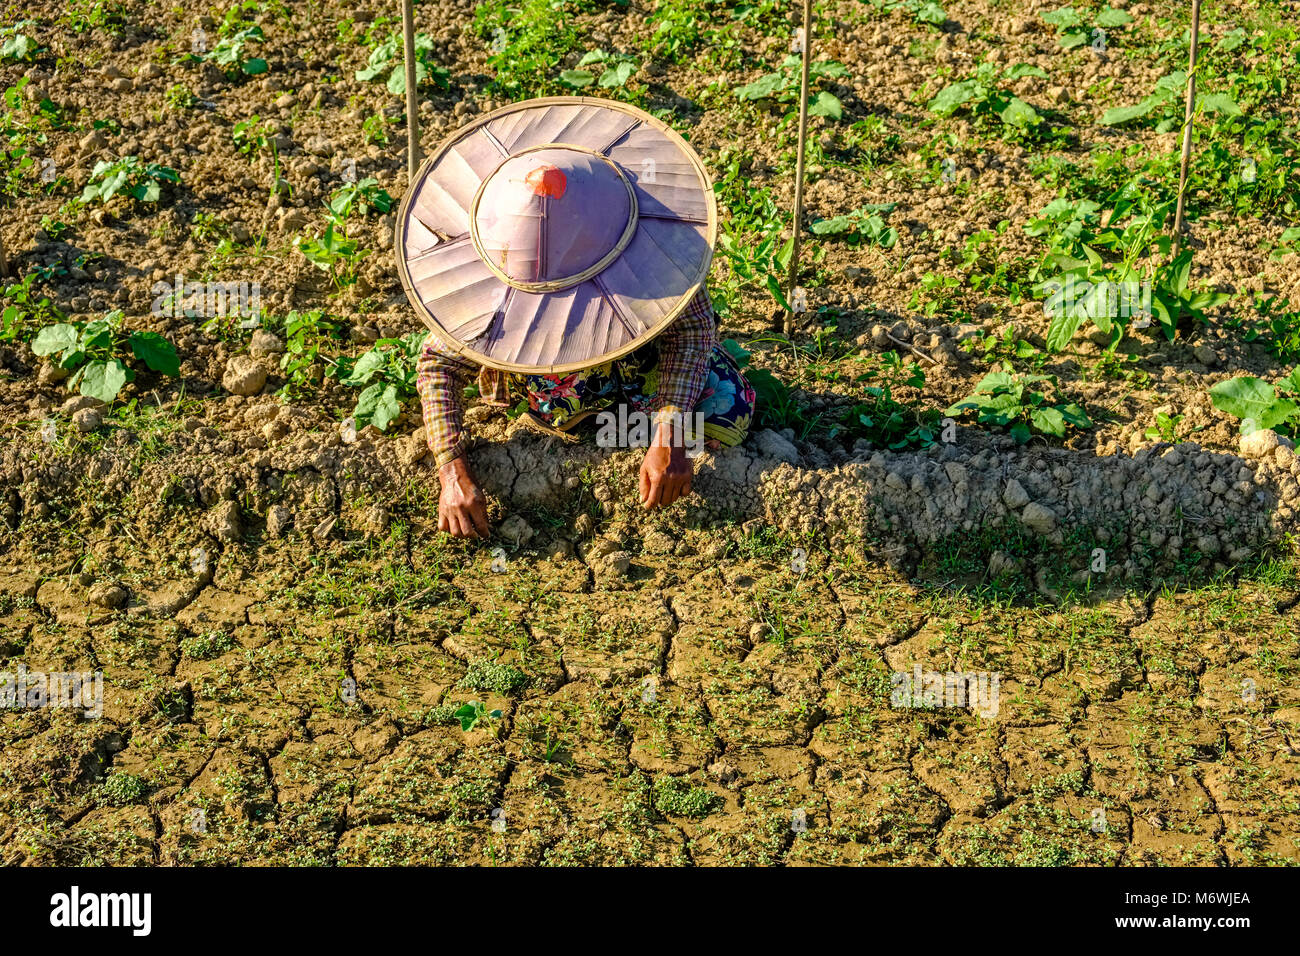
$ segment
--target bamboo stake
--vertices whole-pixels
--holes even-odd
[[[1181,249],[1184,225],[1184,208],[1192,140],[1193,119],[1195,104],[1195,74],[1198,54],[1200,0],[1192,0],[1192,14],[1187,91],[1186,98],[1179,188],[1178,192],[1174,228],[1173,257],[1177,257]]]
[[[800,252],[808,110],[812,23],[812,0],[803,0],[803,31],[799,122],[792,245],[789,272],[787,299],[793,305],[794,291],[796,287]],[[787,314],[784,331],[788,337],[794,333],[796,318],[792,308]]]
[[[408,184],[414,179],[420,161],[417,90],[413,0],[403,0],[402,16],[403,21],[405,82],[406,86],[406,104],[408,143],[407,157],[408,161]]]
[[[3,235],[0,233],[0,277],[7,277],[9,274],[8,263],[4,246]]]

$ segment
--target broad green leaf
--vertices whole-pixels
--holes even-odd
[[[1237,116],[1242,115],[1242,110],[1230,95],[1223,93],[1206,94],[1198,100],[1198,105],[1203,111],[1228,116]]]
[[[949,115],[976,96],[979,85],[976,80],[964,80],[950,84],[942,90],[928,103],[927,107],[930,111],[943,115]]]
[[[738,98],[744,100],[755,100],[773,97],[787,86],[787,78],[778,72],[762,76],[752,83],[736,88],[735,93]]]
[[[150,331],[136,331],[129,336],[128,343],[134,355],[144,361],[151,370],[173,377],[179,375],[179,360],[174,346],[160,334]]]
[[[940,4],[933,2],[927,2],[916,12],[916,21],[927,23],[934,25],[941,25],[946,22],[947,18],[946,12]]]
[[[1029,77],[1048,78],[1048,74],[1041,68],[1028,63],[1019,62],[1009,67],[1004,74],[1006,79],[1011,80],[1016,80],[1025,77]]]
[[[596,78],[591,72],[583,70],[571,70],[562,71],[559,76],[560,81],[569,86],[577,88],[588,86],[595,82]]]
[[[1072,403],[1064,406],[1058,406],[1065,421],[1079,428],[1091,428],[1093,423],[1082,407]]]
[[[766,276],[766,285],[770,293],[780,306],[789,313],[794,311],[786,296],[776,276],[770,273]]]
[[[375,373],[385,365],[386,357],[383,351],[379,349],[373,349],[360,356],[349,375],[340,380],[346,385],[359,385],[368,383]]]
[[[1110,29],[1126,25],[1134,20],[1132,16],[1122,10],[1107,7],[1099,12],[1095,20],[1096,25],[1105,28]]]
[[[1073,7],[1067,6],[1042,14],[1042,19],[1047,23],[1060,29],[1077,25],[1081,22],[1078,14]]]
[[[1000,117],[1004,123],[1021,128],[1025,128],[1039,122],[1040,116],[1033,107],[1016,97],[1012,97],[1007,107],[1000,113]]]
[[[821,90],[813,101],[809,103],[808,112],[809,116],[823,116],[839,120],[842,116],[842,104],[838,98],[827,92]]]
[[[78,342],[79,336],[78,330],[72,325],[65,323],[58,323],[41,329],[31,343],[32,350],[36,355],[44,356],[74,348]]]
[[[810,230],[816,235],[836,235],[851,231],[855,228],[855,221],[848,215],[842,215],[827,219],[819,220],[810,225]]]
[[[1224,36],[1216,45],[1216,50],[1226,52],[1230,52],[1236,49],[1247,41],[1247,31],[1243,28],[1237,28]]]
[[[1065,418],[1059,410],[1051,406],[1050,406],[1030,410],[1030,419],[1033,426],[1043,433],[1052,435],[1056,437],[1064,437],[1065,431]]]
[[[638,64],[628,61],[623,61],[604,71],[599,79],[599,85],[603,88],[619,88],[624,86],[638,68]]]
[[[1253,376],[1241,375],[1215,385],[1208,389],[1213,405],[1228,414],[1241,419],[1251,419],[1265,427],[1270,427],[1263,424],[1277,400],[1277,395],[1273,386]]]
[[[1046,345],[1051,352],[1061,352],[1067,347],[1074,337],[1083,321],[1084,317],[1078,310],[1061,308],[1056,315],[1052,318],[1046,338]]]
[[[379,397],[369,421],[382,431],[400,414],[401,407],[396,386],[391,384],[385,387]]]
[[[121,389],[129,380],[129,371],[119,359],[114,358],[109,360],[94,360],[87,364],[79,381],[79,394],[95,398],[106,404],[111,404],[116,398]]]
[[[1117,107],[1106,110],[1101,119],[1099,124],[1108,126],[1119,125],[1148,115],[1157,104],[1153,98],[1149,97],[1136,105],[1125,107]]]

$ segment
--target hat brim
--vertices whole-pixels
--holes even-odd
[[[425,160],[399,206],[394,240],[401,282],[418,315],[449,350],[478,365],[523,374],[564,374],[623,356],[661,333],[687,306],[707,277],[716,238],[716,204],[710,179],[697,154],[678,133],[646,112],[620,102],[590,97],[552,97],[525,101],[490,112],[454,132]],[[638,210],[636,228],[622,253],[594,276],[567,289],[530,293],[507,284],[481,259],[471,238],[470,215],[479,186],[504,160],[522,150],[549,144],[570,144],[591,150],[619,164],[635,190]]]

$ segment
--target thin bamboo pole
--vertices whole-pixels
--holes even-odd
[[[9,273],[8,263],[4,246],[3,235],[0,233],[0,277],[7,277]]]
[[[1199,33],[1200,0],[1192,0],[1192,10],[1187,92],[1186,94],[1179,188],[1178,192],[1174,227],[1173,258],[1177,257],[1181,250],[1184,227],[1184,209],[1192,141],[1193,121],[1196,95],[1195,86]]]
[[[408,183],[412,181],[418,168],[420,160],[415,44],[413,0],[403,0],[402,17],[403,21],[404,55],[408,144],[407,156],[408,162]]]
[[[797,285],[797,276],[799,264],[801,239],[808,111],[812,28],[812,0],[803,0],[803,33],[799,122],[792,243],[787,290],[787,301],[793,303],[794,291]],[[785,333],[790,336],[794,333],[796,317],[792,309],[786,314]]]

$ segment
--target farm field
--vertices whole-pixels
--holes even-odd
[[[1294,865],[1300,862],[1300,550],[1300,456],[1300,16],[1282,0],[1203,3],[1184,237],[1176,237],[1190,3],[867,0],[816,3],[799,292],[787,289],[799,115],[795,7],[762,0],[501,0],[415,4],[422,152],[485,111],[534,96],[597,95],[638,105],[686,136],[714,178],[720,236],[708,285],[728,344],[759,394],[758,418],[745,446],[701,455],[693,496],[655,513],[637,507],[638,452],[560,443],[526,428],[520,409],[469,403],[473,459],[490,499],[491,541],[456,541],[437,531],[438,483],[413,382],[422,328],[396,275],[393,226],[407,180],[400,5],[368,2],[9,2],[0,23],[0,235],[10,274],[0,281],[0,679],[17,674],[102,674],[98,713],[0,697],[0,864],[19,865]]]

